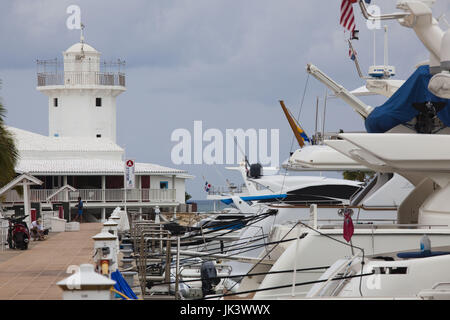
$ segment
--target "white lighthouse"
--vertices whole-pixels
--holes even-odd
[[[101,53],[85,42],[82,34],[80,41],[63,52],[63,64],[59,63],[57,59],[42,61],[38,60],[38,90],[49,96],[49,137],[86,137],[111,140],[116,143],[116,97],[126,90],[125,85],[125,76],[123,72],[124,62],[120,60],[113,63],[100,62]]]
[[[132,208],[143,213],[150,213],[156,206],[164,211],[176,212],[179,205],[181,210],[185,210],[185,180],[194,178],[185,171],[166,167],[151,163],[135,162],[135,185],[132,189],[125,186],[124,167],[125,150],[116,143],[116,97],[126,90],[125,85],[124,62],[120,60],[112,63],[105,63],[100,60],[101,54],[91,46],[86,44],[82,35],[80,41],[63,52],[63,60],[37,60],[37,89],[49,97],[49,137],[17,128],[7,127],[15,139],[19,155],[19,160],[15,169],[18,174],[26,173],[35,176],[44,183],[39,186],[31,186],[29,194],[31,201],[30,206],[40,211],[44,210],[55,211],[57,206],[64,206],[64,218],[69,221],[75,212],[79,197],[84,201],[84,216],[91,221],[103,220],[118,207]],[[10,190],[5,195],[2,204],[17,207],[21,202],[25,204],[24,197],[15,190]],[[29,211],[29,205],[24,206],[22,210]]]

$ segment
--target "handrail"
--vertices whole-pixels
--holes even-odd
[[[114,86],[120,86],[125,87],[125,74],[120,72],[108,72],[86,71],[68,71],[64,72],[52,72],[43,72],[37,74],[37,86],[40,87],[60,85],[64,85],[68,86],[75,85],[91,85]]]
[[[400,19],[405,17],[409,15],[409,13],[398,13],[386,14],[377,16],[373,15],[369,12],[368,11],[366,5],[363,0],[359,0],[359,4],[363,15],[365,19],[370,20],[387,20]]]
[[[318,209],[323,208],[340,209],[344,208],[353,209],[362,209],[368,211],[389,211],[396,210],[399,208],[396,206],[388,207],[384,207],[357,205],[347,205],[343,204],[337,205],[328,205],[320,204],[320,201],[314,201],[316,202],[310,204],[316,204],[318,205]],[[268,204],[268,206],[276,208],[310,208],[310,205],[296,205],[276,204]]]
[[[391,227],[404,228],[404,227],[409,228],[413,227],[418,228],[430,228],[428,229],[441,227],[442,228],[447,228],[450,226],[448,225],[437,225],[415,224],[396,224],[398,223],[392,224],[359,224],[355,223],[354,226],[355,229],[361,229],[365,227],[370,227],[371,229],[375,229],[384,228],[387,226]],[[319,226],[319,229],[326,229],[332,227],[342,228],[342,224],[332,224],[328,225],[325,225]],[[341,220],[337,220],[341,222],[343,221]]]
[[[81,197],[83,201],[92,202],[123,202],[125,198],[124,195],[124,189],[78,189],[75,191],[67,191],[68,197],[66,199],[66,193],[53,194],[59,190],[55,189],[30,189],[30,198],[32,202],[47,202],[49,198],[52,201],[61,201],[76,202],[79,196]],[[127,189],[127,201],[134,202],[138,201],[139,202],[174,202],[176,199],[176,189]],[[6,193],[5,203],[19,203],[23,202],[23,197],[18,194],[16,190],[11,190]]]
[[[341,267],[337,268],[328,278],[326,282],[321,283],[314,292],[310,295],[308,293],[308,297],[314,297],[320,295],[321,291],[334,279],[339,272],[346,268],[348,269],[353,263],[355,259],[359,257],[361,254],[361,252],[359,252],[354,255],[349,260],[342,262],[342,263]]]

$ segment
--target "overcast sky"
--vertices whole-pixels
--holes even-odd
[[[297,146],[292,147],[292,133],[278,103],[283,98],[294,115],[298,114],[307,76],[305,69],[306,63],[313,63],[350,90],[365,84],[358,77],[353,63],[348,56],[347,36],[339,25],[340,0],[127,0],[69,0],[1,0],[0,5],[0,74],[3,84],[0,94],[8,111],[6,120],[8,125],[48,135],[47,97],[36,91],[36,59],[62,58],[62,52],[79,40],[79,30],[68,30],[66,8],[73,4],[81,6],[86,42],[102,53],[105,60],[125,59],[127,64],[127,91],[117,99],[117,143],[126,149],[127,156],[134,158],[139,162],[149,162],[187,170],[197,178],[187,183],[187,191],[197,199],[205,198],[203,176],[214,185],[225,185],[225,177],[240,183],[239,176],[224,169],[223,165],[174,165],[171,160],[171,151],[175,144],[170,138],[174,129],[185,128],[192,132],[194,120],[202,120],[204,129],[216,128],[225,133],[225,129],[280,129],[280,161],[284,161]],[[386,23],[389,27],[389,62],[397,68],[397,79],[405,79],[413,72],[415,64],[428,59],[428,54],[413,32],[393,21]],[[330,100],[327,107],[326,131],[347,131],[364,130],[363,120],[350,108],[338,100]],[[373,61],[373,32],[367,29],[359,9],[355,6],[357,28],[360,32],[360,40],[354,42],[364,73]],[[310,77],[300,120],[308,134],[313,133],[316,96],[324,97],[325,87]],[[450,1],[438,0],[433,10],[437,17],[444,13],[450,18]],[[395,11],[395,0],[374,0],[384,12]],[[381,64],[383,55],[383,31],[378,31],[377,36],[377,62]],[[385,100],[371,97],[367,102],[376,106]]]

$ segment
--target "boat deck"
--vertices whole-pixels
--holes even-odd
[[[101,231],[102,224],[98,223],[85,223],[80,225],[80,231],[74,232],[51,233],[47,240],[43,241],[31,241],[29,249],[25,251],[7,250],[0,252],[0,300],[62,300],[62,290],[55,284],[70,275],[66,271],[70,265],[79,265],[85,263],[93,263],[92,257],[94,248],[94,241],[90,238]]]

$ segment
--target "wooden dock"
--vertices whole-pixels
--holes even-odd
[[[70,275],[67,272],[69,266],[74,265],[79,265],[85,263],[93,263],[92,257],[93,253],[94,241],[90,238],[101,231],[102,224],[98,223],[84,223],[80,225],[80,231],[76,232],[64,232],[50,235],[46,241],[31,241],[30,248],[24,251],[16,250],[6,250],[0,253],[0,300],[62,300],[62,290],[55,284]]]

